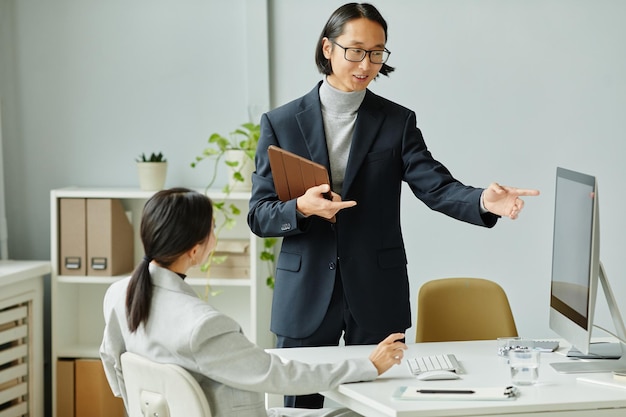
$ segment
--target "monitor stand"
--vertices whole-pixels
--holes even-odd
[[[600,342],[595,342],[589,345],[589,353],[586,354],[573,347],[567,354],[567,357],[582,359],[620,359],[623,353],[620,343]]]
[[[605,372],[609,372],[617,370],[626,370],[626,356],[623,356],[619,359],[597,359],[597,357],[588,361],[573,359],[567,362],[557,362],[549,364],[558,372],[563,373],[584,373]],[[626,349],[626,345],[622,345],[622,349]]]

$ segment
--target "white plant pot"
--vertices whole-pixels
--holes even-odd
[[[228,166],[229,184],[231,191],[250,191],[252,187],[252,182],[251,178],[254,170],[254,161],[246,155],[245,151],[239,150],[230,150],[225,153],[225,161],[238,161],[239,163],[236,168]],[[240,172],[244,178],[244,182],[236,181],[233,177],[233,175],[236,171]]]
[[[167,162],[137,162],[140,188],[145,191],[157,191],[164,188],[167,170]]]

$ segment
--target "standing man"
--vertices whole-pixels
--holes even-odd
[[[403,332],[411,326],[410,300],[407,261],[400,223],[400,195],[403,180],[409,185],[414,195],[432,209],[457,219],[481,226],[493,227],[500,215],[516,219],[523,206],[520,196],[537,195],[538,191],[501,186],[495,183],[484,189],[467,186],[455,179],[446,167],[432,157],[416,124],[416,113],[367,90],[368,84],[380,74],[388,75],[395,69],[386,64],[391,52],[386,49],[387,24],[376,8],[369,4],[350,3],[340,7],[331,15],[320,36],[315,51],[316,64],[324,77],[308,94],[263,115],[248,220],[251,231],[262,237],[283,237],[283,242],[277,265],[271,324],[271,329],[277,336],[277,347],[320,346],[337,345],[343,335],[346,344],[376,344],[393,332]],[[286,202],[279,201],[275,190],[266,149],[274,145],[326,166],[332,183],[309,188],[303,196]],[[315,395],[285,398],[285,406],[316,408],[323,406],[323,396]],[[332,202],[322,196],[332,190]],[[336,223],[328,222],[334,215]]]

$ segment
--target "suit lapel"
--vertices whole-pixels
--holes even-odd
[[[329,159],[323,122],[322,118],[321,107],[319,99],[319,85],[303,98],[303,110],[295,115],[303,138],[311,159],[313,161],[323,165],[330,171]]]
[[[359,169],[378,134],[385,117],[384,113],[380,110],[381,104],[376,95],[367,90],[363,103],[359,109],[356,123],[353,135],[351,147],[343,184],[343,194],[347,195]]]

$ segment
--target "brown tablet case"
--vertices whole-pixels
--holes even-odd
[[[288,201],[304,194],[306,190],[314,186],[325,184],[330,184],[327,170],[324,166],[273,145],[269,145],[268,150],[269,160],[275,187],[278,197],[282,201]]]

